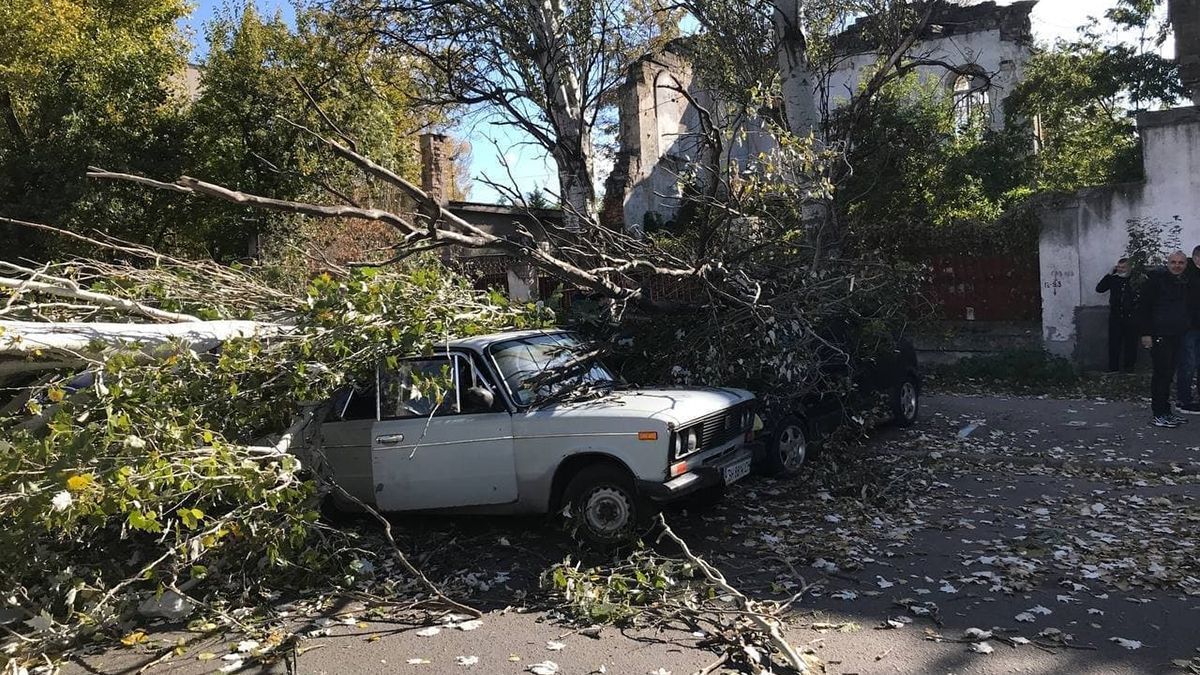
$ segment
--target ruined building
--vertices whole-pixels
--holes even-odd
[[[685,90],[698,105],[709,111],[717,104],[708,92],[699,87],[684,44],[675,43],[634,63],[620,92],[620,152],[606,187],[604,222],[638,228],[671,221],[679,207],[679,177],[681,170],[700,155],[697,133],[701,128],[700,112],[680,90]],[[964,119],[981,112],[995,129],[1004,126],[1003,102],[1021,78],[1033,51],[1030,14],[1037,0],[1021,0],[1001,7],[994,2],[944,4],[939,7],[910,56],[925,63],[915,69],[920,76],[943,87]],[[833,40],[840,58],[837,69],[823,82],[821,91],[813,91],[825,115],[847,102],[877,58],[874,45],[866,38],[870,19],[861,19]],[[729,130],[726,163],[745,167],[747,161],[773,146],[774,140],[752,119],[741,128]]]

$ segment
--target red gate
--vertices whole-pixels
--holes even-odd
[[[1038,258],[1034,255],[1005,257],[997,256],[941,256],[930,259],[931,273],[923,295],[932,302],[935,318],[950,320],[1009,321],[1039,321],[1041,317],[1039,270]]]

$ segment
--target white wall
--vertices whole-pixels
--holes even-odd
[[[1200,109],[1194,107],[1142,114],[1138,119],[1146,176],[1145,182],[1091,189],[1049,201],[1040,213],[1042,223],[1040,249],[1044,345],[1049,352],[1082,360],[1082,354],[1096,354],[1096,340],[1106,340],[1094,330],[1080,331],[1080,317],[1107,311],[1107,295],[1095,293],[1095,286],[1125,252],[1128,242],[1128,222],[1137,219],[1150,219],[1162,223],[1166,231],[1177,223],[1180,227],[1179,244],[1187,254],[1200,242]]]
[[[913,51],[913,55],[946,62],[955,66],[977,66],[992,79],[988,95],[991,111],[991,127],[999,131],[1004,125],[1003,100],[1009,96],[1024,74],[1025,67],[1030,57],[1030,46],[1002,40],[1000,29],[996,29],[921,41]],[[827,87],[828,107],[834,109],[847,102],[869,74],[877,58],[874,54],[866,53],[848,57],[843,66],[831,74]],[[945,86],[948,94],[954,76],[942,66],[919,66],[916,71],[923,82],[932,82]]]

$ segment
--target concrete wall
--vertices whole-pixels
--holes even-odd
[[[1107,296],[1095,292],[1095,285],[1127,250],[1130,221],[1157,222],[1164,227],[1164,245],[1173,244],[1189,252],[1200,243],[1200,109],[1192,107],[1140,114],[1138,119],[1146,176],[1144,182],[1103,187],[1047,198],[1041,207],[1040,272],[1042,290],[1043,342],[1049,352],[1074,359],[1086,367],[1102,367],[1105,362],[1106,329],[1102,320],[1107,313]],[[1179,238],[1171,242],[1170,229],[1178,225]]]

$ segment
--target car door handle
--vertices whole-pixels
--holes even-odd
[[[375,442],[382,445],[392,445],[397,444],[403,441],[404,437],[402,434],[396,434],[392,435],[383,435],[375,437]]]

